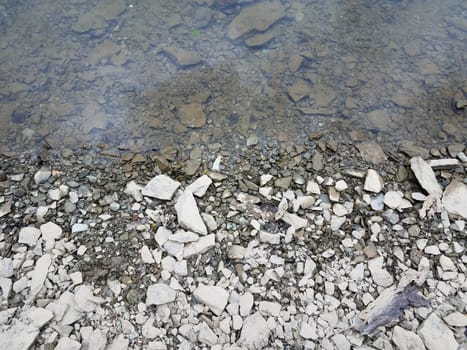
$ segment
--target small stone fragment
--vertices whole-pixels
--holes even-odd
[[[229,294],[226,290],[221,287],[217,286],[212,286],[200,285],[193,293],[194,298],[199,302],[204,304],[208,306],[216,315],[220,315],[224,309],[228,302]]]
[[[151,305],[161,305],[173,302],[176,298],[176,291],[167,285],[163,283],[158,283],[152,285],[148,287],[147,292],[146,301],[146,305],[150,306]]]

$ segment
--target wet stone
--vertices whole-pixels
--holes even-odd
[[[203,127],[206,123],[206,117],[203,111],[201,104],[197,103],[192,103],[181,106],[179,111],[181,123],[191,128],[198,128]]]
[[[181,67],[185,68],[202,63],[197,53],[195,52],[180,48],[171,46],[172,47],[167,47],[163,49],[163,52],[167,54],[173,58],[177,65],[181,66]]]

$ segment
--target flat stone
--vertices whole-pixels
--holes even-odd
[[[264,231],[260,231],[259,234],[259,240],[261,243],[265,243],[275,245],[280,244],[280,236],[279,234],[275,234]]]
[[[81,285],[76,288],[73,298],[74,303],[76,309],[82,312],[92,312],[96,310],[97,306],[105,302],[103,298],[96,296],[94,296],[93,291],[91,287],[87,285]]]
[[[106,336],[103,332],[97,329],[95,331],[92,327],[88,326],[86,327],[81,327],[80,331],[82,339],[82,345],[84,349],[103,350],[106,348],[106,342],[107,344]]]
[[[0,206],[0,218],[10,213],[11,211],[11,201],[8,201],[6,202]]]
[[[373,259],[368,262],[368,267],[372,276],[373,279],[376,284],[383,287],[389,287],[393,282],[393,278],[391,274],[387,271],[384,269],[382,269],[383,261],[383,257],[378,257],[374,259]]]
[[[141,249],[141,258],[143,262],[144,263],[148,264],[152,264],[156,262],[155,261],[151,252],[148,246],[144,245]]]
[[[9,297],[11,292],[13,283],[11,279],[3,277],[0,277],[0,301],[3,297],[4,300],[8,300]]]
[[[68,337],[63,337],[61,338],[60,338],[54,350],[80,350],[81,348],[81,343]]]
[[[432,168],[436,170],[445,169],[452,169],[457,167],[460,165],[460,161],[458,159],[452,158],[448,158],[444,159],[438,159],[428,160],[426,161],[428,165]]]
[[[223,311],[228,302],[229,294],[224,288],[217,286],[213,286],[199,285],[193,293],[194,298],[199,302],[204,304],[208,306],[216,315],[220,315]]]
[[[199,197],[203,197],[211,184],[212,184],[212,181],[210,177],[206,175],[203,175],[192,183],[185,189],[191,191],[195,196]]]
[[[295,102],[298,102],[305,97],[309,95],[311,90],[310,89],[306,82],[300,79],[300,80],[296,81],[293,85],[288,88],[288,94],[291,99]]]
[[[467,185],[461,182],[457,181],[452,181],[447,187],[444,192],[442,199],[442,203],[444,207],[450,214],[461,217],[467,220]]]
[[[148,287],[147,291],[146,304],[149,305],[161,305],[173,302],[176,298],[176,291],[169,286],[163,283],[158,283],[152,285]]]
[[[300,329],[300,336],[306,339],[318,339],[318,336],[316,326],[315,324],[311,324],[307,322],[302,322]]]
[[[189,231],[179,230],[176,233],[168,237],[169,240],[181,243],[186,243],[198,241],[200,237],[195,233]]]
[[[244,294],[240,296],[239,303],[239,310],[240,316],[244,317],[248,315],[250,313],[254,303],[254,295],[249,292],[245,292]]]
[[[444,271],[457,271],[457,269],[455,265],[452,260],[444,255],[441,255],[439,260],[441,267]]]
[[[72,233],[75,233],[84,232],[88,230],[88,224],[78,223],[74,224],[73,223],[72,229]]]
[[[29,246],[35,246],[41,234],[41,230],[34,227],[28,226],[29,227],[25,227],[20,230],[18,239],[18,243],[25,244]]]
[[[398,191],[389,191],[384,195],[384,199],[383,201],[385,205],[392,209],[396,209],[397,208],[402,204],[403,194],[402,192]]]
[[[126,2],[122,0],[105,0],[100,2],[95,6],[91,7],[88,11],[79,16],[78,21],[72,25],[72,30],[79,33],[84,33],[89,31],[98,30],[102,30],[108,26],[110,22],[114,22],[118,16],[122,13],[127,9]]]
[[[8,278],[12,276],[13,276],[14,272],[13,261],[11,258],[0,258],[0,277]]]
[[[151,179],[149,183],[142,189],[142,195],[163,200],[171,200],[174,194],[179,187],[180,183],[171,179],[171,178],[166,175],[162,174],[163,175],[158,175]]]
[[[36,184],[37,185],[43,183],[47,181],[51,175],[51,171],[49,168],[43,167],[45,168],[41,168],[34,176],[34,180]]]
[[[32,274],[30,286],[30,294],[27,302],[29,303],[33,301],[42,288],[44,284],[49,268],[52,263],[52,256],[49,254],[45,254],[39,258],[36,263]]]
[[[281,309],[281,304],[273,302],[265,301],[261,301],[260,303],[259,301],[258,309],[263,315],[268,316],[278,317],[280,313]]]
[[[342,334],[337,334],[332,337],[332,341],[333,341],[337,349],[342,350],[351,350],[351,344],[347,338]]]
[[[393,330],[392,336],[392,340],[397,347],[401,350],[425,350],[425,347],[420,337],[415,333],[404,329],[396,325]]]
[[[459,345],[456,341],[452,331],[446,325],[435,313],[431,313],[428,317],[422,324],[418,331],[418,334],[422,339],[425,345],[428,350],[437,350],[441,349],[450,350],[458,350]]]
[[[201,60],[199,56],[196,52],[172,46],[163,49],[162,51],[173,59],[178,66],[185,68],[201,63]]]
[[[170,230],[163,226],[159,226],[155,234],[155,239],[156,241],[159,245],[161,247],[167,242],[172,233]]]
[[[17,350],[25,350],[29,349],[36,339],[39,334],[39,329],[31,324],[27,325],[19,321],[16,325],[10,326],[0,334],[0,349]]]
[[[386,156],[383,150],[379,144],[374,142],[365,142],[361,143],[356,145],[356,146],[360,153],[361,157],[365,160],[377,165],[380,164],[384,163],[386,160]]]
[[[129,181],[131,182],[127,183],[124,193],[132,197],[138,202],[142,200],[143,198],[141,192],[144,187],[145,186],[140,185],[133,181]]]
[[[216,345],[218,342],[218,338],[214,332],[211,329],[205,322],[203,322],[200,327],[198,335],[198,341],[212,347]]]
[[[308,224],[308,220],[300,217],[295,214],[290,214],[292,213],[285,212],[281,218],[281,220],[298,230],[307,226]]]
[[[32,323],[35,327],[39,329],[53,319],[53,313],[49,310],[43,308],[37,307],[33,307],[27,311],[27,317]]]
[[[185,190],[180,196],[177,201],[175,205],[175,209],[177,214],[178,222],[180,226],[190,231],[203,235],[207,235],[207,229],[199,213],[197,205],[195,200],[191,191]]]
[[[255,48],[262,46],[268,43],[272,40],[277,36],[277,33],[271,30],[264,33],[260,33],[252,36],[246,39],[245,43],[248,47]]]
[[[240,346],[246,347],[248,349],[260,349],[268,345],[269,343],[270,330],[269,329],[266,321],[260,313],[256,312],[248,317],[244,320],[240,336],[237,343]]]
[[[252,31],[257,31],[262,32],[266,30],[276,22],[285,16],[285,10],[282,4],[278,1],[274,1],[270,2],[263,2],[243,8],[239,14],[235,17],[229,25],[227,31],[228,38],[234,40]]]
[[[190,128],[198,128],[203,127],[206,123],[206,116],[202,109],[202,105],[198,103],[192,103],[181,106],[179,109],[180,122],[186,126]]]
[[[367,191],[377,193],[381,192],[384,186],[384,182],[380,175],[374,170],[373,169],[369,169],[366,176],[364,186],[364,190]]]
[[[410,159],[411,168],[418,181],[422,188],[429,193],[440,197],[442,193],[442,189],[438,182],[434,173],[431,167],[420,157],[415,157]]]
[[[451,326],[456,327],[467,327],[467,315],[461,313],[457,311],[451,313],[443,318],[446,323]]]

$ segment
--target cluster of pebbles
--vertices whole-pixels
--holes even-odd
[[[466,278],[467,160],[464,145],[457,144],[441,149],[426,150],[415,146],[385,156],[376,143],[355,146],[322,140],[299,145],[289,143],[258,145],[254,137],[236,155],[223,150],[219,144],[204,148],[204,160],[193,175],[185,174],[183,156],[167,160],[160,155],[128,153],[112,164],[88,153],[63,154],[40,164],[27,155],[14,156],[5,151],[0,159],[0,349],[95,349],[284,349],[467,349],[467,283]]]

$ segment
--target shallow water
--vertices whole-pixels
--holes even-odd
[[[467,2],[459,0],[385,0],[275,1],[272,6],[284,10],[279,19],[265,19],[267,28],[262,37],[254,29],[236,39],[231,31],[241,11],[245,14],[254,6],[268,6],[269,2],[221,0],[174,1],[150,0],[133,1],[115,0],[45,0],[40,2],[0,0],[0,148],[12,151],[36,150],[46,145],[55,148],[89,145],[112,149],[157,150],[172,146],[188,148],[192,145],[219,143],[231,149],[244,144],[250,135],[256,134],[260,140],[289,140],[306,141],[308,133],[318,131],[353,140],[374,139],[385,145],[394,145],[406,139],[425,146],[449,142],[466,142],[467,116],[465,111],[454,112],[451,107],[452,98],[467,98]],[[241,28],[262,26],[259,17],[272,11],[259,8]],[[174,50],[187,49],[177,61]]]

